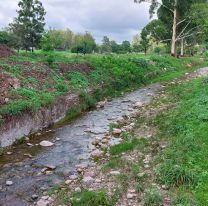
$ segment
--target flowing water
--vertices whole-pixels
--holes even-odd
[[[43,190],[48,189],[55,184],[59,184],[65,180],[63,178],[75,173],[75,165],[81,163],[86,162],[90,163],[89,157],[91,141],[97,136],[101,136],[109,130],[109,125],[125,115],[130,115],[132,112],[131,108],[133,104],[139,101],[148,104],[152,99],[162,88],[159,84],[155,84],[128,94],[122,97],[116,98],[112,101],[107,103],[103,109],[93,111],[89,112],[72,122],[65,123],[61,125],[55,125],[52,129],[36,135],[29,141],[35,146],[29,147],[26,143],[15,146],[11,149],[12,154],[7,154],[0,157],[0,206],[23,206],[34,205],[31,199],[32,194],[37,194],[40,198]],[[56,166],[56,169],[52,175],[40,175],[45,165],[52,165]],[[53,147],[46,148],[36,145],[43,140],[53,141],[55,143]],[[13,181],[13,185],[9,186],[5,186],[7,180]]]

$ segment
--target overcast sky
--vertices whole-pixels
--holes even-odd
[[[75,32],[83,32],[87,31],[91,32],[98,42],[100,42],[103,36],[106,35],[115,40],[119,42],[126,40],[131,41],[133,35],[137,33],[148,23],[149,19],[148,8],[149,10],[149,5],[145,3],[139,4],[135,4],[133,0],[41,0],[47,12],[46,21],[46,29],[50,27],[59,29],[68,28]],[[0,1],[0,27],[2,28],[8,25],[16,15],[17,5],[19,0],[1,0]],[[5,1],[2,4],[1,1]]]

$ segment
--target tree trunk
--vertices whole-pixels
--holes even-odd
[[[183,57],[184,55],[184,39],[182,37],[181,42],[181,52],[180,56]]]
[[[175,0],[174,11],[173,10],[174,15],[173,20],[172,37],[171,48],[171,55],[177,57],[176,45],[177,37],[177,0]]]

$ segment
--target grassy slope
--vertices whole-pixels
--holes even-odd
[[[197,205],[204,206],[208,205],[208,157],[208,105],[208,89],[207,80],[198,79],[178,86],[172,86],[169,90],[170,94],[167,100],[169,104],[171,103],[175,104],[175,107],[165,112],[157,117],[156,125],[160,127],[160,137],[169,141],[170,146],[160,157],[162,164],[158,172],[159,178],[163,183],[173,186],[172,192],[177,193],[176,203],[183,205]]]
[[[132,89],[153,81],[167,80],[184,73],[191,68],[186,67],[187,64],[193,63],[193,67],[198,67],[203,64],[198,58],[189,58],[181,60],[172,58],[168,56],[164,57],[158,56],[144,56],[139,54],[123,55],[118,56],[116,55],[108,56],[96,55],[78,56],[63,52],[46,53],[40,52],[34,53],[36,54],[21,53],[8,59],[0,60],[0,68],[6,73],[13,77],[18,78],[22,86],[18,89],[10,89],[9,92],[8,97],[10,101],[6,104],[0,106],[0,123],[7,115],[17,115],[26,110],[31,111],[36,111],[42,106],[50,104],[54,101],[57,96],[64,95],[66,92],[71,91],[79,93],[83,93],[87,87],[91,88],[95,88],[102,82],[105,86],[104,92],[97,90],[96,101],[105,96],[113,96],[119,94],[120,92]],[[61,72],[59,64],[63,64],[68,65],[87,64],[94,69],[87,74],[76,71],[69,71]],[[21,62],[29,62],[30,65],[22,66]],[[39,76],[45,76],[41,79],[35,76],[39,75]],[[38,75],[32,75],[38,73]]]

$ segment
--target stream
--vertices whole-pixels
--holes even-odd
[[[162,90],[161,84],[154,84],[130,93],[106,103],[105,107],[102,109],[91,111],[71,122],[66,122],[62,124],[58,124],[50,128],[45,131],[32,136],[29,142],[34,146],[29,146],[25,143],[13,146],[7,153],[0,157],[0,206],[24,206],[35,205],[31,197],[35,194],[40,198],[44,190],[49,190],[54,184],[61,184],[67,176],[75,174],[75,165],[82,163],[94,164],[90,160],[90,154],[91,142],[97,136],[101,136],[108,132],[110,124],[115,122],[120,119],[125,115],[131,115],[132,111],[132,107],[137,101],[148,104],[157,93]],[[53,165],[57,167],[51,175],[41,174],[41,170],[47,165]],[[47,148],[37,145],[43,140],[54,142],[54,146]],[[12,181],[13,184],[9,186],[6,185],[6,181]]]

